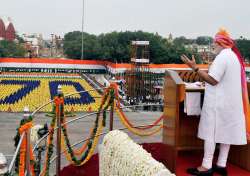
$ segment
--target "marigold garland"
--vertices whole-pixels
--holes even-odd
[[[159,132],[161,132],[159,131],[163,128],[163,124],[159,125],[161,126],[156,129],[152,131],[139,130],[130,126],[123,117],[118,108],[117,109],[115,104],[115,109],[123,125],[126,126],[129,131],[139,136],[150,136],[155,134]]]
[[[25,171],[26,163],[25,164],[26,159],[27,155],[26,157],[27,151],[26,152],[27,140],[27,132],[33,125],[32,121],[32,117],[31,117],[27,119],[26,122],[23,123],[18,130],[19,132],[19,136],[22,136],[20,135],[25,134],[25,137],[24,137],[20,147],[19,170],[19,176],[23,176],[25,175]],[[30,163],[31,164],[29,170],[30,168],[31,174],[31,175],[35,176],[34,168],[35,162],[32,150],[32,146],[30,144],[30,151],[27,153],[29,153]]]
[[[16,129],[17,133],[16,131],[16,136],[14,138],[14,145],[16,148],[18,144],[20,139],[20,133],[19,129],[24,125],[27,123],[32,121],[33,119],[32,115],[31,117],[30,115],[26,120],[26,118],[21,120],[20,123],[19,127]],[[15,164],[15,168],[16,172],[19,172],[19,166],[20,160],[19,162],[20,154],[21,153],[18,153],[17,158]]]
[[[20,148],[20,152],[19,167],[19,176],[24,176],[25,172],[25,159],[26,149],[26,145],[27,141],[23,138],[23,140]]]
[[[92,144],[93,137],[92,135],[90,140],[89,138],[88,146],[87,149],[80,158],[79,161],[76,157],[71,146],[68,138],[66,129],[62,127],[62,129],[64,137],[64,145],[66,145],[68,150],[65,151],[69,154],[70,158],[69,162],[70,161],[71,162],[72,161],[74,165],[80,165],[85,160],[89,153],[91,148],[93,147]],[[98,129],[94,129],[94,134],[96,134],[97,130]]]
[[[47,138],[47,147],[45,157],[45,161],[43,169],[41,173],[41,176],[45,176],[44,175],[48,176],[49,174],[50,160],[53,153],[53,146],[54,148],[53,141],[54,128],[55,126],[56,118],[54,115],[52,118],[51,124],[50,122],[49,134]]]
[[[103,126],[98,124],[99,120],[100,113],[105,102],[106,102],[109,89],[107,89],[102,99],[102,103],[99,109],[96,120],[95,124],[97,124],[95,129],[93,129],[93,132],[92,137],[89,141],[87,146],[87,150],[83,155],[80,160],[78,160],[74,157],[73,153],[74,153],[72,149],[71,148],[67,135],[66,126],[62,124],[66,122],[65,121],[63,111],[63,105],[64,101],[62,96],[60,97],[58,96],[54,98],[54,102],[56,105],[55,109],[57,116],[60,112],[61,114],[62,132],[63,132],[68,148],[69,153],[71,158],[71,160],[68,155],[65,156],[77,165],[81,165],[87,161],[92,155],[94,150],[91,145],[95,148],[98,142],[99,136],[100,135],[96,135],[97,130],[98,132],[102,130],[97,129],[98,126],[102,127]],[[44,167],[41,173],[42,176],[47,175],[45,176],[49,175],[50,160],[53,153],[53,138],[54,130],[56,119],[55,115],[51,122],[49,135],[47,145],[46,155]],[[61,109],[59,109],[59,105],[61,105]],[[93,136],[95,140],[93,141]],[[98,136],[96,137],[94,137],[94,136]],[[94,146],[93,143],[94,141]],[[84,159],[87,158],[86,160]]]
[[[137,135],[142,136],[149,136],[155,134],[161,130],[163,126],[162,124],[156,129],[152,131],[145,131],[148,129],[155,127],[161,121],[163,117],[161,117],[152,124],[145,127],[134,127],[129,121],[125,115],[120,107],[120,101],[117,84],[112,83],[104,92],[98,112],[96,118],[94,127],[91,131],[89,139],[84,143],[80,149],[73,150],[70,143],[67,131],[67,126],[65,123],[64,109],[63,104],[64,106],[64,101],[62,96],[57,96],[54,100],[55,106],[54,110],[56,111],[57,119],[60,115],[61,120],[62,130],[63,136],[61,136],[61,145],[64,152],[65,156],[70,163],[77,166],[80,166],[86,163],[90,159],[94,152],[99,140],[100,135],[104,126],[106,122],[106,112],[109,107],[113,104],[114,108],[118,115],[123,125],[127,127],[129,131]],[[54,117],[51,122],[46,153],[45,164],[42,172],[42,176],[49,175],[50,159],[53,152],[53,142],[52,144],[53,138],[54,130],[56,119],[56,117]],[[103,118],[99,118],[102,112]],[[81,156],[78,160],[76,156]]]
[[[150,125],[149,125],[142,127],[134,127],[130,122],[122,110],[120,106],[120,100],[119,96],[118,87],[116,86],[111,86],[114,87],[116,102],[117,100],[116,106],[119,110],[121,114],[123,117],[123,118],[131,128],[135,128],[140,130],[149,129],[154,127],[162,120],[164,116],[163,115]]]
[[[86,163],[92,156],[93,155],[97,145],[98,145],[100,135],[102,131],[103,127],[101,120],[100,121],[100,126],[99,124],[100,128],[98,128],[97,134],[95,138],[94,139],[92,148],[91,148],[89,153],[85,161],[82,162],[79,166],[80,166]]]
[[[79,166],[83,164],[88,161],[91,156],[92,156],[97,144],[98,144],[99,138],[99,133],[101,133],[103,126],[103,125],[99,123],[103,121],[100,120],[100,113],[104,105],[107,101],[107,99],[110,99],[110,96],[109,96],[107,91],[105,91],[105,95],[103,96],[102,103],[100,106],[95,123],[95,126],[91,135],[91,138],[88,140],[87,149],[81,156],[79,160],[76,157],[74,151],[71,146],[70,143],[68,136],[67,129],[66,125],[62,125],[62,130],[64,137],[64,145],[68,146],[67,147],[66,151],[67,154],[65,155],[69,162],[71,162],[75,165],[77,165]],[[63,116],[62,117],[61,121],[64,122],[65,122],[65,120]],[[64,146],[63,146],[64,150],[66,147]],[[70,155],[70,159],[69,157]]]
[[[136,127],[130,123],[130,122],[124,113],[121,109],[122,108],[118,108],[117,106],[119,113],[120,111],[120,114],[122,117],[131,128],[133,128],[141,130],[145,130],[150,129],[156,126],[160,123],[164,116],[163,115],[154,122],[151,124],[146,126],[140,127]]]
[[[98,128],[97,133],[93,141],[93,145],[88,153],[88,154],[85,160],[82,161],[77,163],[77,165],[76,164],[74,161],[73,162],[71,156],[66,147],[65,142],[63,136],[62,139],[62,147],[63,151],[65,151],[64,153],[66,158],[71,164],[78,166],[80,166],[86,163],[92,156],[99,141],[100,134],[102,130],[102,128],[103,128],[101,124],[102,123],[100,120],[99,125],[100,123],[99,127],[101,128]]]

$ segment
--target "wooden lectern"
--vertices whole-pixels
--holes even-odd
[[[168,70],[165,75],[164,96],[164,117],[163,126],[164,124],[163,133],[163,142],[165,145],[166,150],[164,151],[165,159],[165,164],[168,169],[172,172],[176,172],[177,162],[177,158],[181,151],[189,151],[198,150],[202,151],[203,147],[203,141],[197,138],[198,127],[200,118],[196,116],[187,116],[184,112],[184,103],[185,93],[189,91],[195,92],[198,91],[204,93],[204,89],[200,89],[192,90],[185,89],[184,81],[189,82],[202,81],[197,74],[189,70],[187,71],[174,71]],[[243,168],[250,171],[250,144],[243,146],[232,146],[230,151],[229,162],[230,162]]]
[[[185,85],[183,81],[188,82],[194,82],[200,80],[194,72],[188,71],[181,71],[178,73],[175,71],[168,70],[166,73],[164,89],[164,119],[163,126],[164,124],[163,135],[163,142],[166,147],[165,155],[166,163],[164,163],[170,171],[175,172],[176,168],[178,155],[180,151],[194,150],[198,149],[201,150],[203,146],[202,140],[198,139],[197,136],[199,120],[198,116],[194,117],[190,116],[188,118],[184,112],[184,100],[186,91],[185,89]]]

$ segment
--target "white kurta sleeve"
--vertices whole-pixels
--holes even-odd
[[[219,55],[218,55],[213,62],[210,67],[209,70],[208,74],[217,81],[218,81],[219,83],[222,78],[226,70],[227,65],[225,56]]]

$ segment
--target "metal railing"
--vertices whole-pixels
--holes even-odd
[[[20,138],[19,142],[16,149],[12,159],[8,169],[8,173],[10,173],[11,175],[13,168],[13,167],[17,158],[17,156],[21,146],[22,141],[23,142],[25,135],[24,133],[23,133]]]
[[[54,101],[55,100],[50,100],[50,101],[42,105],[35,110],[31,113],[31,116],[33,116],[40,110],[46,106]],[[68,94],[63,97],[68,97],[73,95],[87,92],[95,91],[98,89],[88,89],[90,90],[81,91]],[[103,88],[99,88],[102,89],[107,88],[105,87]]]
[[[9,173],[11,173],[15,162],[17,158],[18,153],[20,149],[22,141],[23,141],[25,134],[22,134],[16,149],[10,164],[8,170]],[[33,118],[34,120],[35,118],[35,114],[41,110],[43,108],[54,101],[55,100],[50,100],[50,101],[40,106],[30,114]],[[65,97],[68,97],[73,95],[87,92],[95,91],[98,89],[88,89],[90,90],[86,90],[72,93],[65,95]],[[35,150],[38,145],[41,141],[38,144],[37,143],[33,149],[33,151]],[[44,140],[48,135],[47,133],[46,136],[41,139]],[[99,88],[102,89],[107,88],[105,87],[103,88]]]
[[[88,138],[85,138],[76,142],[77,143],[72,144],[71,147],[73,147],[73,148],[82,143],[87,141],[88,140],[92,139],[92,137]],[[101,133],[98,135],[93,136],[96,137],[97,137],[105,135],[111,131],[106,131],[108,132]],[[55,156],[51,159],[50,163],[53,163],[57,157],[57,155]],[[122,130],[120,131],[126,130],[129,128],[119,128],[115,130]],[[134,126],[135,128],[140,127],[138,128],[142,127],[146,127],[146,125],[142,125],[138,126]],[[68,149],[61,152],[61,154],[62,154],[67,151],[68,151]],[[154,127],[155,127],[159,126],[158,127],[161,125],[154,125]]]
[[[64,123],[61,125],[65,125],[70,124],[81,119],[83,119],[90,116],[97,114],[99,112],[91,112],[93,113],[89,113],[79,117],[75,118]],[[151,106],[161,106],[164,104],[143,104],[141,105],[133,105],[121,107],[121,109],[124,109],[136,107]],[[33,151],[35,151],[35,150],[40,143],[45,139],[46,139],[49,134],[49,133],[50,132],[46,133],[43,137],[39,139],[33,148]],[[57,127],[55,127],[54,132],[59,128]],[[110,112],[110,110],[105,110],[108,112]],[[132,111],[127,111],[130,112]],[[125,110],[124,112],[126,112]]]
[[[12,159],[11,163],[8,170],[10,174],[12,172],[14,164],[17,158],[17,155],[20,149],[21,144],[24,138],[25,134],[22,134],[21,138],[20,139],[14,155]],[[125,109],[131,112],[130,108],[140,107],[151,106],[161,106],[164,104],[142,104],[138,105],[133,105],[127,106],[121,105],[121,109]],[[79,117],[73,119],[68,121],[61,125],[71,124],[81,119],[94,115],[95,115],[99,112],[92,112]],[[54,101],[55,100],[50,100],[50,101],[40,106],[30,114],[35,120],[35,114],[43,108]],[[43,137],[38,140],[33,148],[33,152],[34,152],[41,142],[47,138],[49,134],[49,132],[43,136]],[[94,91],[99,90],[97,89],[88,89],[90,90],[81,91],[68,94],[64,96],[64,98],[77,94]],[[90,138],[86,139],[85,139],[78,141],[71,146],[74,147],[83,142],[84,142]],[[51,163],[59,156],[57,155],[52,159]],[[54,131],[58,130],[58,126],[57,125],[54,129]],[[109,132],[104,132],[106,133],[102,133],[98,136],[102,135],[101,136],[106,134]],[[128,128],[121,128],[118,130],[125,130]],[[105,110],[108,112],[113,111],[112,109],[110,110]],[[108,87],[102,87],[104,88],[98,88],[100,89],[104,89]],[[134,126],[137,127],[144,127],[142,126]],[[61,152],[60,150],[60,153],[62,153],[66,151]],[[112,119],[112,123],[113,125],[113,121]],[[110,124],[111,126],[111,121]],[[100,98],[99,96],[98,98]],[[124,112],[126,112],[125,110]],[[113,115],[113,112],[112,113]]]

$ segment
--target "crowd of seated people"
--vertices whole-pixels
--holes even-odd
[[[40,106],[50,101],[57,93],[58,85],[61,85],[63,89],[62,90],[64,95],[80,91],[84,91],[82,93],[76,94],[70,96],[65,98],[65,111],[97,111],[100,104],[101,98],[100,100],[101,95],[96,91],[84,92],[85,91],[93,89],[86,81],[79,77],[65,78],[59,78],[55,77],[51,78],[47,77],[42,77],[42,73],[40,77],[19,77],[17,76],[9,77],[0,76],[0,88],[1,92],[0,97],[0,111],[22,112],[25,106],[29,107],[30,111],[33,111]],[[40,111],[47,112],[52,111],[52,104],[50,104],[46,106]]]

